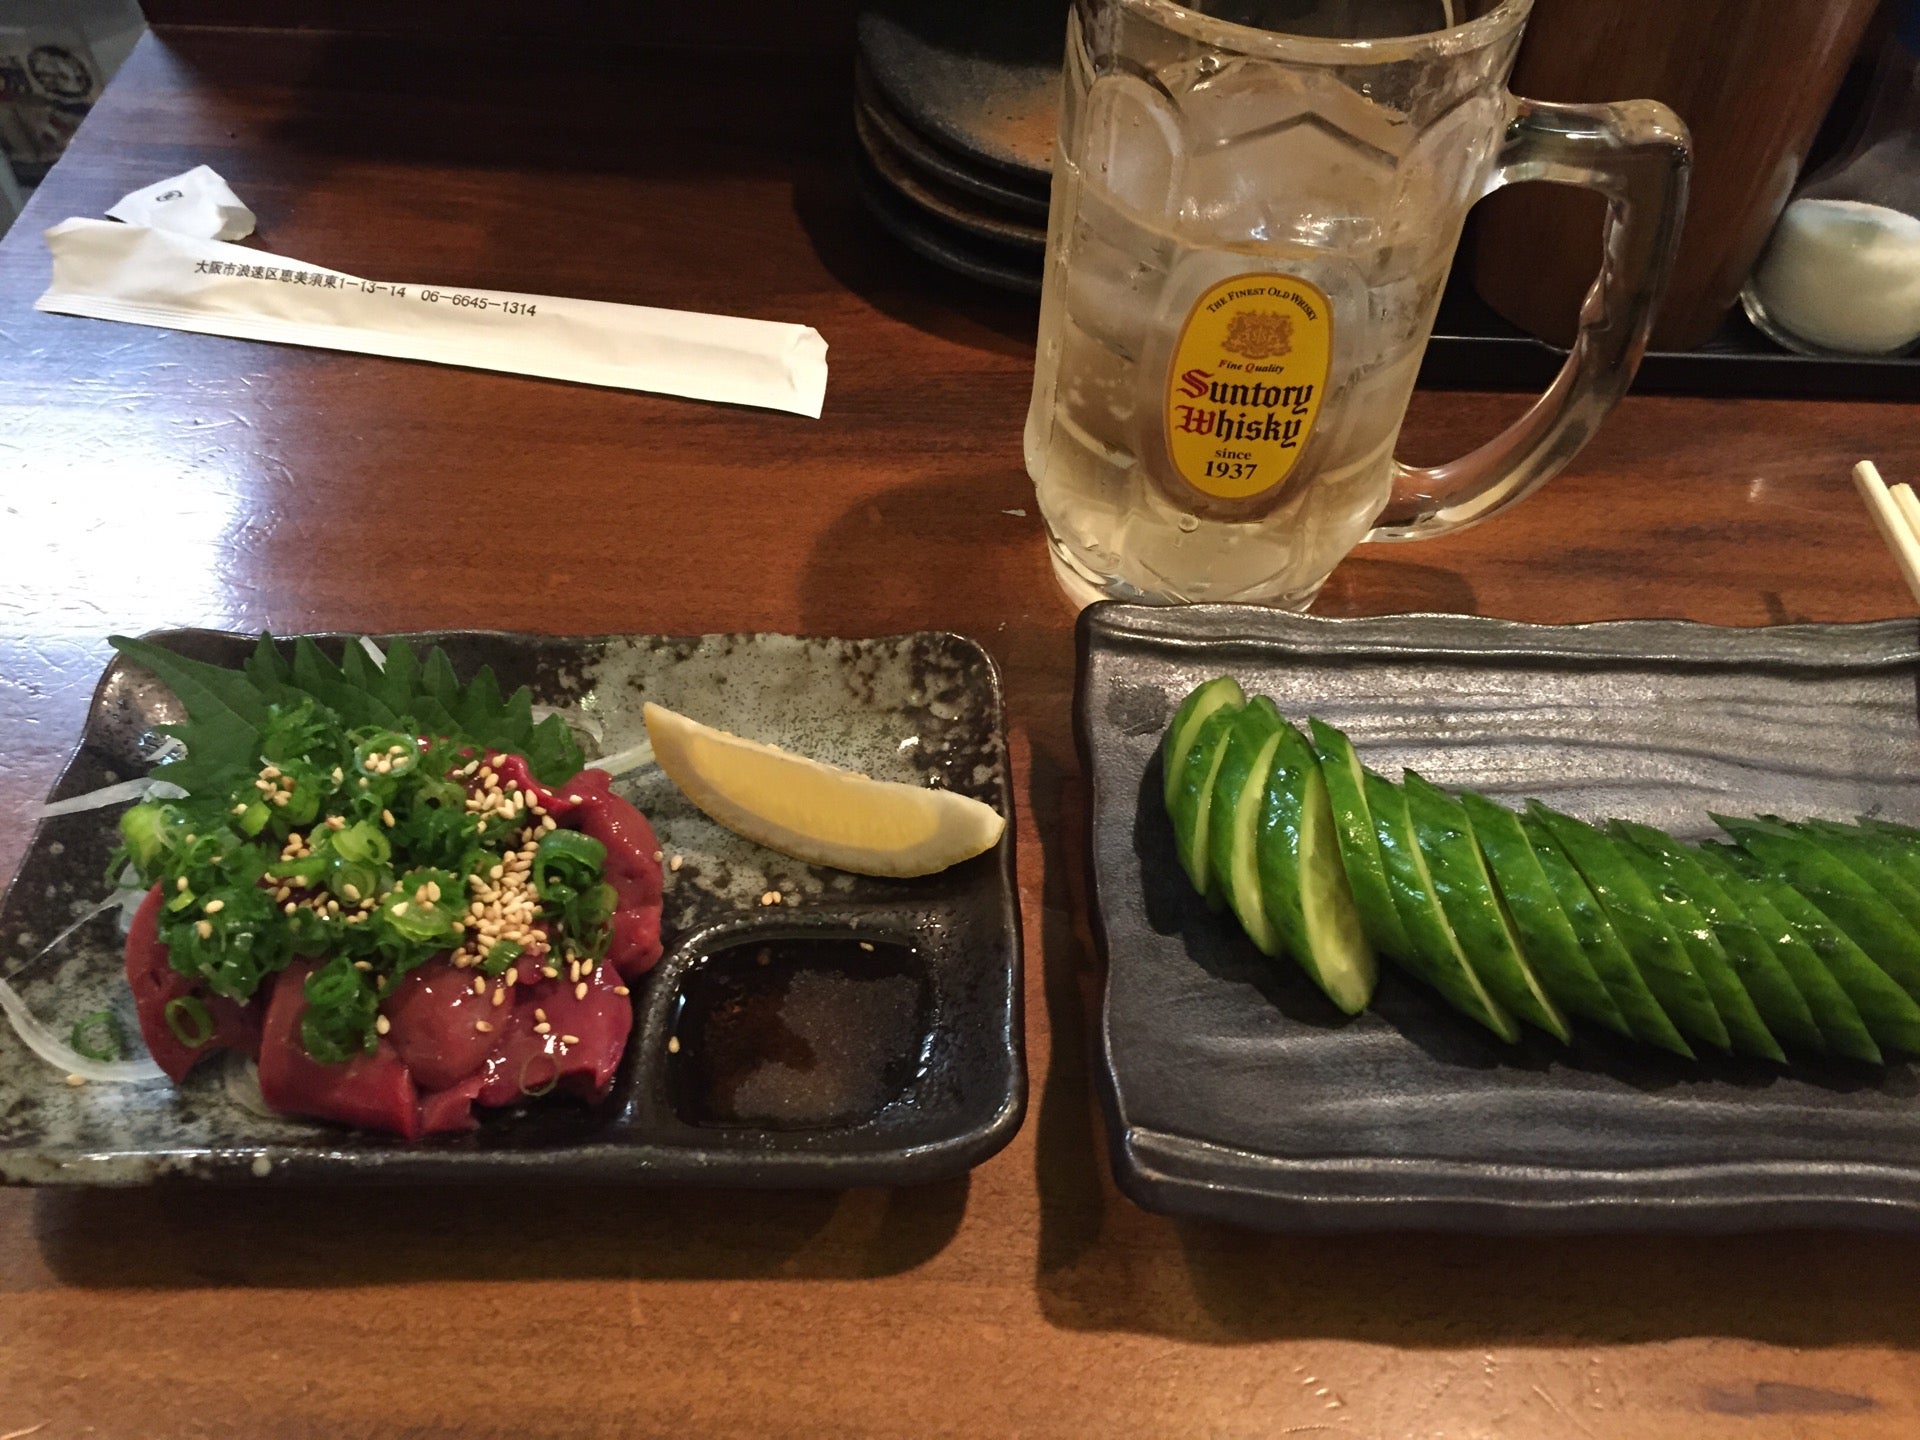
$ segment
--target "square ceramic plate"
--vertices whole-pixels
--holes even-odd
[[[1584,818],[1631,817],[1694,838],[1712,833],[1707,811],[1848,817],[1868,812],[1920,823],[1920,656],[1913,622],[1736,630],[1665,621],[1546,627],[1441,615],[1326,621],[1229,606],[1168,610],[1104,604],[1080,621],[1077,728],[1092,783],[1093,926],[1108,960],[1101,1072],[1113,1161],[1121,1187],[1143,1207],[1278,1229],[1435,1228],[1494,1232],[1912,1225],[1920,1221],[1920,1106],[1914,1069],[1682,1061],[1584,1029],[1568,1049],[1541,1035],[1507,1048],[1389,968],[1367,1014],[1343,1018],[1289,961],[1265,961],[1228,916],[1210,913],[1179,870],[1163,806],[1157,744],[1176,704],[1200,680],[1228,672],[1299,720],[1315,714],[1347,731],[1366,762],[1390,776],[1409,766],[1446,786],[1472,786],[1511,803],[1532,795]]]
[[[477,1132],[413,1143],[260,1112],[236,1066],[206,1065],[182,1086],[68,1085],[0,1025],[0,1180],[16,1183],[129,1184],[170,1176],[304,1182],[457,1180],[509,1175],[662,1183],[835,1187],[928,1181],[967,1169],[1002,1147],[1020,1125],[1025,1099],[1012,825],[997,850],[929,878],[887,881],[812,867],[736,837],[697,812],[656,768],[627,774],[615,787],[647,814],[677,868],[667,875],[663,960],[636,995],[635,1033],[608,1100],[592,1107],[560,1099],[487,1114]],[[644,739],[643,700],[881,778],[949,787],[1011,814],[1002,695],[993,662],[973,641],[929,632],[866,641],[763,635],[563,638],[456,631],[409,636],[416,646],[444,645],[462,677],[490,663],[507,689],[529,683],[537,703],[563,709],[605,755]],[[114,915],[88,920],[50,954],[40,951],[100,899],[118,808],[45,820],[0,910],[0,964],[38,1015],[58,1019],[112,1006],[135,1036]],[[912,957],[872,973],[800,977],[769,967],[751,994],[725,993],[762,1049],[729,1057],[727,1124],[702,1123],[713,1108],[669,1049],[686,983],[698,986],[703,957],[730,944],[798,938],[880,942],[875,954]],[[173,696],[148,673],[115,659],[95,694],[79,749],[52,793],[59,800],[146,771],[156,724],[180,718]],[[192,656],[233,664],[252,643],[244,637],[185,630],[151,637]],[[793,902],[772,908],[757,903],[772,888]]]

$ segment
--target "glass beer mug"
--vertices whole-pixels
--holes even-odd
[[[1245,601],[1302,610],[1356,542],[1430,537],[1475,523],[1530,493],[1570,461],[1632,379],[1678,238],[1690,157],[1684,124],[1657,102],[1563,106],[1514,98],[1504,87],[1532,0],[1076,0],[1070,13],[1035,379],[1024,448],[1060,579],[1074,600]],[[1399,465],[1393,450],[1468,208],[1497,185],[1533,179],[1590,186],[1607,196],[1603,267],[1584,303],[1577,341],[1552,387],[1507,431],[1463,458],[1430,470]]]

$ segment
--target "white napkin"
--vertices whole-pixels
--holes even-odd
[[[368,353],[820,415],[827,381],[826,342],[814,328],[793,324],[530,294],[370,280],[210,238],[253,219],[216,173],[202,167],[125,198],[110,213],[148,216],[143,224],[70,218],[45,232],[54,263],[52,280],[35,309],[203,333]]]
[[[203,165],[127,195],[105,212],[109,217],[131,224],[149,226],[199,238],[232,241],[246,238],[255,228],[256,216],[233,191],[224,178],[207,166]]]

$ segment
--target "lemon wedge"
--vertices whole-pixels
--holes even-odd
[[[1006,822],[991,806],[953,792],[879,780],[710,727],[650,702],[644,706],[644,719],[657,762],[695,805],[721,825],[759,843],[802,860],[868,875],[906,877],[930,874],[982,853],[998,843]]]

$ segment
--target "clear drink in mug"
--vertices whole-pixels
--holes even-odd
[[[1415,538],[1469,525],[1536,488],[1568,461],[1631,379],[1677,238],[1687,164],[1684,126],[1657,103],[1565,107],[1518,100],[1504,89],[1531,0],[1219,0],[1176,7],[1165,0],[1076,0],[1069,24],[1036,373],[1024,444],[1060,581],[1079,603],[1106,597],[1164,602],[1247,601],[1304,609],[1340,558],[1363,538]],[[1496,184],[1544,177],[1598,187],[1609,196],[1607,262],[1584,311],[1581,335],[1554,387],[1509,431],[1464,459],[1431,471],[1398,465],[1393,449],[1468,207]]]

